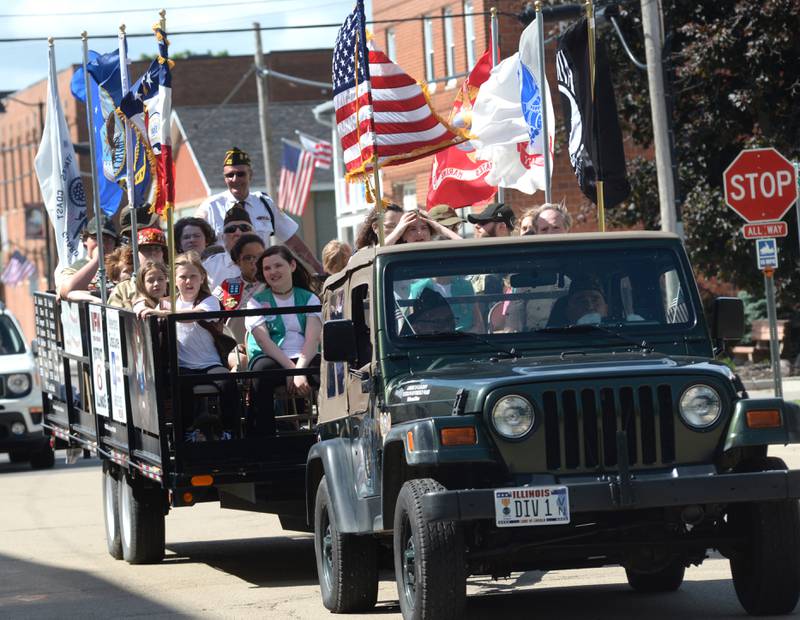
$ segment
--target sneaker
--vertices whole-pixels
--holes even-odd
[[[199,430],[195,429],[186,433],[185,438],[187,442],[192,443],[204,442],[208,440],[205,435]]]
[[[220,437],[219,436],[219,440],[230,440],[234,437],[232,437],[232,433],[229,431],[223,431]]]

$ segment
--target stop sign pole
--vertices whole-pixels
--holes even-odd
[[[785,158],[774,147],[742,150],[725,171],[723,177],[726,204],[749,223],[779,222],[798,199],[797,166]],[[763,267],[764,280],[770,336],[770,353],[773,375],[775,397],[782,397],[782,387],[774,280],[774,269],[777,265],[777,249],[773,238],[772,243],[775,263]],[[798,231],[800,234],[800,203],[798,203]]]

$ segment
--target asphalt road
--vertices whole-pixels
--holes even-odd
[[[174,510],[167,518],[167,557],[161,565],[133,566],[112,559],[106,552],[101,505],[101,477],[97,459],[66,466],[61,458],[53,470],[33,473],[26,465],[13,465],[0,455],[0,619],[71,618],[169,618],[192,617],[217,618],[281,618],[316,619],[329,617],[319,597],[312,539],[308,534],[282,531],[276,518],[268,515],[222,510],[212,504]],[[730,582],[728,561],[713,556],[700,567],[689,568],[683,587],[676,593],[664,595],[637,595],[628,588],[623,569],[616,568],[517,574],[506,580],[470,579],[466,618],[483,619],[498,616],[509,620],[518,618],[603,619],[679,618],[683,620],[744,617]],[[378,605],[374,613],[340,618],[400,618],[393,576],[386,572],[381,583]],[[795,468],[800,467],[800,450],[774,450]]]

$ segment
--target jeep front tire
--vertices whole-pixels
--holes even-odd
[[[394,518],[394,561],[399,601],[404,620],[418,620],[460,618],[466,599],[466,572],[465,567],[463,533],[458,523],[449,521],[427,522],[422,515],[422,499],[425,494],[446,490],[443,486],[433,479],[414,479],[406,482],[401,489],[397,499]]]

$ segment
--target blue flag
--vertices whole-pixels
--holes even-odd
[[[98,172],[98,182],[101,207],[106,214],[112,215],[116,212],[120,202],[126,178],[126,162],[124,132],[124,125],[115,110],[123,98],[119,66],[119,50],[104,54],[90,51],[90,60],[87,66],[90,77],[90,85],[92,98],[96,165]],[[136,140],[134,146],[135,163],[134,202],[139,207],[150,199],[151,176],[149,166],[146,161],[145,150]],[[79,67],[73,76],[71,83],[71,90],[76,99],[85,102],[85,85],[83,68]]]

